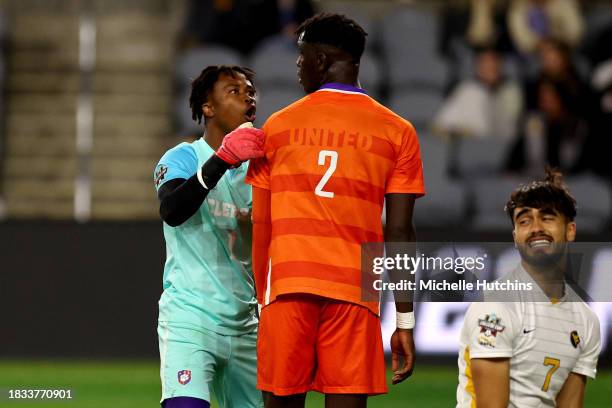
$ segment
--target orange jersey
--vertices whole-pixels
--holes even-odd
[[[265,291],[265,304],[271,302],[279,295],[291,293],[308,293],[363,305],[378,314],[379,302],[363,302],[361,290],[361,243],[384,241],[381,219],[385,193],[411,193],[420,196],[425,193],[419,145],[415,129],[411,124],[355,88],[335,85],[314,92],[271,116],[263,126],[266,137],[264,159],[251,161],[246,181],[256,187],[271,190],[271,240],[269,250],[269,267],[265,288],[258,288],[258,292]]]

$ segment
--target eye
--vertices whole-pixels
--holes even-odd
[[[231,88],[229,92],[233,94],[238,94],[239,92],[240,91],[236,88]]]

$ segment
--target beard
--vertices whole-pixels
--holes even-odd
[[[555,266],[559,266],[559,263],[565,255],[567,248],[567,242],[559,242],[557,243],[552,243],[550,248],[532,248],[526,243],[517,245],[518,250],[522,259],[528,264],[536,268],[549,269]]]

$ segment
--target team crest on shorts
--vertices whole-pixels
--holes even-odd
[[[482,319],[477,320],[480,327],[480,333],[478,337],[478,341],[481,345],[489,347],[495,347],[497,333],[503,332],[505,328],[501,323],[501,318],[499,318],[494,314],[488,314]]]
[[[189,383],[191,380],[191,371],[189,370],[180,370],[182,371],[178,371],[178,381],[181,385],[185,385]]]

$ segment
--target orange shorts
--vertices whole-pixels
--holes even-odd
[[[308,294],[292,294],[278,297],[274,302],[263,308],[260,321],[257,347],[258,363],[257,388],[281,396],[298,394],[313,390],[323,393],[336,394],[382,394],[387,392],[384,355],[379,317],[363,306]]]

